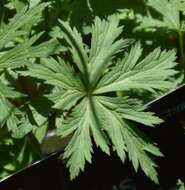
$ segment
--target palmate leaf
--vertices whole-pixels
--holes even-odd
[[[109,154],[109,149],[108,147],[110,143],[108,139],[111,141],[118,155],[123,162],[126,156],[124,152],[129,152],[129,157],[132,161],[135,169],[137,171],[140,164],[145,173],[152,179],[157,183],[157,174],[154,168],[156,166],[152,159],[147,155],[147,151],[149,151],[153,154],[157,156],[162,156],[158,149],[150,143],[145,142],[139,133],[135,130],[130,127],[127,123],[123,121],[124,116],[116,109],[112,109],[109,107],[111,103],[110,99],[107,97],[103,97],[94,97],[90,100],[86,99],[81,102],[74,110],[72,116],[67,118],[64,122],[62,126],[58,130],[58,134],[64,137],[74,132],[74,135],[65,150],[64,158],[68,158],[68,166],[70,167],[71,177],[72,178],[76,177],[80,170],[84,170],[85,160],[91,163],[91,156],[88,155],[92,152],[92,148],[90,136],[90,131],[92,131],[92,134],[96,143],[105,153]],[[143,112],[143,115],[146,114],[147,122],[151,124],[157,124],[161,122],[161,120],[147,112]],[[122,98],[122,102],[129,101],[134,105],[136,104],[135,100]],[[119,107],[118,103],[115,99],[115,104],[112,103],[111,107]],[[135,111],[137,121],[137,114],[141,115],[140,111]],[[130,115],[130,110],[122,109]],[[129,107],[127,103],[125,103],[125,106]],[[88,135],[88,139],[85,135]],[[84,151],[82,154],[82,150]]]
[[[132,47],[129,53],[125,53],[122,60],[116,58],[116,54],[123,51],[123,48],[130,44],[130,40],[119,40],[117,39],[122,30],[117,19],[113,16],[106,20],[96,18],[92,30],[92,40],[90,48],[85,48],[80,35],[75,29],[71,29],[68,23],[61,22],[61,28],[63,37],[69,44],[73,59],[73,63],[77,65],[78,73],[71,66],[71,65],[59,59],[58,61],[46,58],[41,64],[34,64],[30,65],[27,71],[20,72],[24,75],[28,75],[43,80],[54,87],[52,93],[46,96],[54,102],[54,108],[67,113],[60,122],[57,122],[57,127],[58,135],[62,137],[72,136],[70,141],[65,150],[64,157],[67,161],[67,165],[70,169],[71,179],[75,178],[80,172],[84,170],[86,161],[91,162],[92,146],[92,138],[96,145],[106,154],[110,154],[109,150],[111,145],[123,162],[126,156],[126,152],[128,152],[129,158],[132,162],[137,172],[139,165],[148,177],[157,183],[156,165],[152,159],[151,155],[156,156],[162,156],[160,152],[136,127],[134,123],[140,123],[149,126],[153,126],[163,121],[152,113],[145,111],[145,108],[138,99],[134,99],[130,97],[116,97],[114,92],[113,96],[108,92],[136,90],[141,89],[145,91],[154,92],[169,89],[175,86],[173,82],[170,78],[178,72],[173,69],[176,65],[175,61],[176,57],[174,51],[162,51],[158,48],[142,59],[142,49],[139,42]]]
[[[41,113],[38,112],[35,108],[30,105],[28,107],[26,111],[16,107],[8,98],[12,98],[11,99],[23,97],[24,95],[11,89],[11,88],[0,83],[1,90],[0,93],[0,105],[1,109],[0,120],[0,127],[4,127],[6,123],[8,131],[11,132],[12,137],[17,138],[22,138],[31,131],[36,132],[38,128],[40,128],[43,126],[48,124],[48,116],[50,115],[44,117]]]
[[[4,50],[0,56],[0,70],[8,68],[15,68],[28,63],[28,58],[35,58],[46,57],[52,53],[53,52],[54,52],[57,46],[57,41],[55,40],[51,40],[47,42],[45,42],[39,45],[33,46],[33,45],[38,39],[41,35],[41,33],[34,36],[29,39],[26,39],[23,43],[19,44],[15,47],[7,51]],[[30,22],[36,23],[37,21],[41,16],[41,11],[49,4],[45,3],[44,3],[37,6],[30,9],[30,10],[26,11],[26,7],[18,14],[13,17],[9,23],[9,24],[5,25],[0,31],[0,49],[2,49],[3,48],[5,44],[12,40],[16,37],[20,35],[24,32],[21,28],[22,27]]]
[[[176,5],[175,5],[177,1],[173,0],[167,1],[169,0],[154,0],[156,1],[149,0],[148,3],[149,7],[150,6],[163,15],[163,20],[166,25],[171,29],[174,29],[179,30],[180,28],[180,16],[179,12],[176,8]]]

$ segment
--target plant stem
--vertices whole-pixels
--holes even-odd
[[[182,68],[184,76],[185,78],[185,60],[184,49],[183,38],[183,34],[180,30],[178,34],[179,36],[179,43],[180,57],[181,68]]]
[[[93,13],[93,10],[91,5],[90,0],[87,0],[87,5],[90,12]]]

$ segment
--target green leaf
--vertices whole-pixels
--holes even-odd
[[[166,25],[171,29],[181,30],[180,29],[180,14],[178,10],[176,10],[175,1],[173,0],[167,1],[169,0],[149,0],[148,3],[148,5],[152,7],[154,9],[163,15],[163,20]]]
[[[153,28],[165,28],[178,32],[182,30],[184,30],[183,27],[183,25],[180,19],[180,11],[182,10],[183,4],[184,3],[179,0],[148,0],[147,5],[162,15],[162,19],[153,17],[154,16],[148,15],[150,16],[145,16],[137,21],[141,22],[138,28],[138,29]]]
[[[91,122],[91,129],[92,135],[94,139],[94,141],[97,147],[98,147],[104,152],[109,155],[110,155],[109,149],[108,145],[110,144],[107,136],[103,126],[104,126],[105,116],[102,112],[98,112],[100,111],[97,106],[96,98],[95,98],[94,97],[89,99],[89,103],[91,110],[90,114]],[[101,114],[98,114],[99,113]]]
[[[106,108],[110,110],[115,111],[120,114],[121,118],[128,120],[134,121],[140,123],[141,123],[147,126],[153,126],[157,124],[159,124],[164,120],[162,120],[153,114],[155,113],[147,112],[144,110],[146,109],[141,103],[138,99],[132,99],[128,97],[111,97],[101,96],[100,95],[99,100]]]
[[[105,130],[109,129],[107,130],[108,133],[118,154],[122,161],[123,159],[124,161],[125,155],[124,151],[127,151],[131,160],[136,171],[138,170],[139,164],[147,176],[148,176],[154,181],[158,184],[157,175],[157,174],[155,170],[156,164],[155,164],[147,153],[147,151],[157,156],[162,156],[162,155],[157,148],[153,146],[150,142],[147,142],[147,140],[143,134],[131,124],[128,125],[124,117],[122,120],[122,113],[120,114],[119,110],[113,110],[107,107],[106,108],[104,104],[102,104],[102,97],[98,97],[97,99],[99,103],[99,111],[101,111],[96,113],[99,114],[101,113],[106,115],[104,120]],[[155,122],[157,123],[161,121],[156,118]],[[111,101],[107,101],[107,104],[111,103]],[[105,99],[106,101],[106,96]],[[114,106],[116,105],[111,105]],[[136,118],[137,120],[137,115]]]
[[[119,19],[115,16],[111,16],[108,21],[104,20],[100,20],[100,18],[96,17],[94,23],[92,27],[92,37],[90,53],[89,61],[90,73],[90,81],[92,84],[92,86],[94,86],[104,72],[113,56],[124,48],[128,46],[131,42],[132,41],[127,39],[123,40],[123,39],[116,40],[121,33],[123,27],[119,26]]]
[[[31,147],[29,143],[29,138],[26,137],[22,139],[18,140],[6,135],[4,136],[6,137],[1,137],[0,146],[1,147],[0,151],[1,155],[0,160],[0,178],[2,179],[7,176],[10,175],[15,172],[33,163],[34,160],[38,160],[39,158],[38,156]]]
[[[12,18],[8,25],[4,26],[2,30],[0,30],[0,50],[10,41],[14,39],[21,34],[19,30],[22,27],[26,24],[30,23],[37,23],[37,22],[41,16],[41,13],[45,8],[48,4],[47,3],[43,3],[41,4],[36,6],[27,11],[25,10],[27,9],[26,7],[23,9],[16,15]]]
[[[22,96],[24,95],[20,93],[16,91],[15,91],[11,88],[7,86],[0,81],[0,95],[8,98],[17,98]]]
[[[74,90],[68,90],[64,92],[62,91],[58,91],[58,92],[51,95],[48,95],[47,97],[55,102],[54,106],[53,107],[53,108],[58,109],[65,110],[69,110],[74,106],[76,105],[77,101],[83,97],[84,95],[78,91]]]
[[[6,52],[1,56],[0,57],[0,69],[8,68],[12,67],[11,68],[21,67],[19,66],[25,65],[29,63],[29,58],[35,58],[39,57],[39,58],[43,57],[47,57],[49,54],[53,53],[57,45],[56,41],[54,40],[46,42],[42,44],[36,46],[32,46],[35,42],[40,36],[40,33],[39,35],[33,36],[31,39],[27,40],[23,43],[18,45],[10,50]]]
[[[17,85],[18,75],[18,72],[14,69],[23,65],[31,64],[30,58],[36,58],[47,57],[54,52],[58,44],[57,40],[50,40],[38,45],[33,45],[39,38],[42,33],[37,33],[39,34],[33,36],[28,39],[26,38],[22,39],[20,43],[16,45],[13,43],[9,46],[5,45],[12,41],[16,38],[22,35],[25,35],[24,26],[28,24],[32,25],[37,24],[40,19],[42,15],[41,13],[48,4],[49,3],[43,3],[30,9],[24,8],[10,20],[9,24],[5,25],[1,25],[0,32],[0,49],[2,49],[2,52],[0,52],[0,96],[0,106],[3,111],[0,116],[0,126],[2,127],[6,126],[11,133],[12,136],[16,138],[21,138],[31,131],[37,126],[43,125],[41,123],[34,125],[26,113],[21,109],[25,106],[19,104],[23,103],[20,98],[24,96],[23,94],[15,90],[12,86]],[[39,113],[34,114],[34,118],[37,122],[41,120],[41,117]],[[18,97],[19,99],[14,100]]]
[[[165,28],[167,27],[165,23],[161,21],[150,16],[146,17],[148,16],[143,16],[145,17],[139,17],[137,20],[137,22],[140,24],[135,28],[137,32],[137,30],[143,30],[148,29],[152,28],[150,29],[161,28]]]
[[[67,22],[60,21],[60,25],[62,34],[63,36],[70,46],[70,50],[72,54],[74,61],[74,62],[82,73],[84,73],[87,77],[88,72],[87,65],[88,60],[88,56],[86,50],[85,50],[81,35],[80,34],[76,29],[76,28],[71,29],[71,28]]]
[[[110,154],[109,150],[110,146],[115,150],[120,159],[124,162],[127,153],[136,171],[140,166],[147,176],[157,183],[156,165],[151,156],[162,156],[158,148],[151,143],[141,131],[136,128],[136,123],[153,126],[163,121],[150,112],[146,112],[144,107],[138,98],[133,99],[130,94],[129,96],[116,97],[116,91],[129,91],[134,89],[154,93],[168,89],[173,88],[176,84],[171,78],[178,72],[173,69],[176,65],[175,60],[176,58],[174,50],[168,51],[161,51],[159,47],[142,59],[142,49],[139,42],[132,47],[129,53],[124,53],[123,58],[119,60],[116,55],[119,51],[120,55],[122,51],[130,42],[130,40],[122,40],[117,39],[122,31],[122,27],[119,27],[119,21],[115,15],[105,20],[101,20],[96,16],[92,30],[92,35],[91,48],[86,48],[81,36],[76,29],[72,29],[67,22],[61,22],[61,28],[63,36],[69,45],[73,58],[72,64],[76,64],[75,71],[71,65],[60,59],[56,60],[52,58],[43,59],[40,64],[35,64],[29,65],[28,70],[21,72],[23,75],[35,77],[42,80],[53,87],[50,94],[45,97],[52,101],[57,112],[56,122],[58,135],[62,138],[67,137],[71,138],[65,149],[64,157],[67,161],[67,166],[69,167],[71,179],[75,178],[85,167],[85,162],[91,162],[93,149],[92,148],[92,138],[96,145],[106,154]]]
[[[58,130],[58,134],[63,137],[67,136],[72,133],[73,133],[73,135],[70,141],[65,150],[64,157],[68,159],[68,167],[70,167],[70,171],[71,177],[72,179],[78,175],[80,171],[80,170],[84,171],[85,161],[91,162],[92,145],[91,138],[91,130],[96,143],[105,153],[109,154],[109,150],[105,136],[104,132],[101,132],[99,124],[98,126],[99,121],[102,122],[99,118],[96,118],[96,112],[93,111],[93,106],[91,105],[95,103],[90,99],[86,98],[81,101],[81,102],[74,110],[72,116],[69,117],[65,120],[63,120],[63,124],[61,126]]]
[[[43,113],[39,110],[40,112],[34,107],[31,105],[27,105],[29,106],[25,106],[24,110],[22,112],[24,115],[19,121],[17,125],[17,126],[13,132],[12,136],[15,138],[19,139],[24,137],[27,134],[31,132],[35,133],[33,134],[37,133],[37,130],[45,129],[46,126],[48,126],[48,117],[50,113],[46,113],[48,114],[47,116],[43,115]],[[38,141],[41,141],[41,139],[38,139]],[[45,105],[46,106],[47,106],[46,102]]]
[[[29,0],[29,6],[32,7],[36,6],[37,5],[42,1],[40,0]]]
[[[74,70],[69,64],[64,62],[63,60],[59,59],[59,62],[52,58],[48,59],[42,59],[42,63],[40,64],[34,64],[30,66],[29,65],[29,69],[30,70],[21,72],[22,75],[27,76],[32,76],[46,81],[47,84],[50,84],[67,90],[71,90],[75,89],[81,91],[84,89],[83,85],[81,81],[78,77]]]
[[[52,40],[47,41],[35,46],[32,46],[32,48],[30,48],[29,54],[29,58],[43,58],[47,57],[52,54],[55,53],[56,49],[57,51],[58,43],[56,39],[52,39]]]
[[[185,184],[179,179],[177,183],[176,187],[177,185],[176,189],[177,187],[177,190],[185,190]]]
[[[12,104],[7,100],[4,96],[0,95],[0,105],[1,109],[0,120],[0,127],[2,127],[6,124],[5,123],[7,124],[8,131],[10,131],[14,132],[17,128],[18,123],[19,121],[17,117],[18,115],[21,116],[21,112]]]
[[[75,118],[69,119],[63,124],[60,133],[63,136],[70,134],[73,130],[74,132],[73,136],[69,143],[65,149],[64,158],[68,158],[68,164],[66,164],[70,167],[71,179],[72,179],[78,175],[80,171],[80,170],[84,170],[85,161],[91,162],[92,144],[90,134],[90,124],[91,120],[90,115],[90,110],[88,102],[87,101],[89,100],[84,100],[76,107],[75,112]]]
[[[135,170],[137,171],[140,165],[145,174],[156,183],[158,183],[158,179],[156,170],[155,169],[157,166],[150,155],[148,154],[147,153],[147,147],[155,149],[155,153],[153,150],[152,154],[158,156],[162,156],[162,155],[157,148],[153,146],[150,142],[147,142],[147,140],[140,132],[140,131],[130,124],[129,125],[125,122],[122,119],[122,124],[123,128],[122,133],[124,140],[125,140],[128,152],[129,159],[131,160]]]
[[[141,53],[138,50],[138,44],[136,44],[131,50],[130,54],[126,54],[126,56],[119,62],[108,72],[103,76],[98,85],[96,90],[94,92],[95,94],[99,94],[107,92],[117,91],[121,91],[133,89],[143,89],[149,91],[161,90],[162,91],[173,88],[174,87],[174,83],[168,79],[173,76],[178,72],[173,69],[176,65],[175,61],[176,57],[174,50],[167,51],[163,50],[162,52],[159,48],[156,49],[147,56],[142,61],[138,61]],[[136,59],[131,59],[134,53]]]
[[[109,109],[106,109],[100,102],[98,96],[96,99],[96,104],[97,109],[96,110],[96,114],[101,117],[100,124],[101,128],[106,131],[108,135],[112,142],[113,146],[121,160],[124,162],[126,156],[125,154],[126,146],[125,148],[125,143],[123,139],[121,131],[122,131],[122,127],[120,122],[121,120],[121,118],[116,112]]]
[[[28,118],[22,118],[22,120],[18,122],[19,123],[15,126],[13,131],[12,132],[12,137],[16,139],[20,139],[22,138],[32,131],[35,130],[35,126],[33,126],[30,122]]]

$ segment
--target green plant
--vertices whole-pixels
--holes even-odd
[[[137,172],[139,166],[153,181],[158,182],[155,159],[156,156],[162,156],[155,142],[151,142],[137,125],[139,123],[148,126],[154,126],[162,121],[154,113],[146,112],[144,104],[182,83],[177,70],[184,75],[184,0],[136,0],[132,1],[94,0],[48,0],[46,4],[44,0],[1,0],[0,5],[0,131],[0,150],[1,154],[0,165],[0,177],[6,176],[38,159],[43,157],[40,146],[44,137],[49,129],[57,128],[58,135],[62,138],[66,137],[69,142],[65,149],[64,158],[70,170],[72,180],[85,168],[85,162],[91,162],[93,151],[95,145],[108,155],[115,151],[123,163],[127,155]],[[126,38],[140,39],[136,43],[132,40]],[[175,61],[180,61],[180,68]],[[173,48],[177,49],[177,58],[175,52]],[[124,29],[121,24],[126,25]],[[166,47],[169,51],[163,50]],[[58,23],[58,19],[63,20]],[[17,160],[12,159],[17,156]]]
[[[129,54],[125,49],[132,41],[128,39],[117,39],[123,30],[119,25],[119,19],[115,16],[111,16],[106,20],[102,20],[96,17],[92,28],[91,46],[89,47],[83,43],[81,36],[75,28],[71,28],[67,22],[60,21],[61,33],[67,43],[73,59],[70,63],[60,58],[58,60],[51,58],[42,59],[41,63],[29,65],[28,71],[22,71],[21,75],[35,77],[42,80],[47,84],[53,86],[53,90],[46,97],[51,100],[54,104],[53,108],[58,110],[60,119],[57,123],[58,133],[61,137],[72,135],[71,139],[66,148],[65,147],[64,159],[67,159],[67,165],[70,169],[72,179],[78,175],[80,170],[84,171],[85,161],[91,162],[92,154],[92,137],[97,146],[106,154],[110,154],[110,145],[115,150],[122,161],[124,162],[127,151],[130,160],[131,160],[136,171],[140,165],[145,174],[150,177],[153,181],[158,182],[157,175],[155,169],[156,165],[153,160],[153,156],[163,156],[160,152],[135,125],[133,122],[137,122],[149,126],[153,126],[163,121],[152,113],[144,111],[145,108],[140,100],[127,96],[117,97],[116,91],[124,91],[126,95],[127,92],[133,89],[153,92],[166,90],[174,87],[174,82],[169,79],[178,72],[174,70],[176,57],[174,51],[162,51],[158,48],[142,59],[142,49],[139,41],[132,46]],[[125,52],[121,59],[115,55]],[[63,115],[59,114],[63,111]]]
[[[52,40],[39,45],[33,46],[33,44],[37,41],[41,34],[34,35],[30,39],[26,38],[22,38],[22,40],[19,44],[15,41],[21,36],[27,35],[26,31],[21,29],[24,25],[30,23],[32,26],[41,16],[40,12],[45,8],[47,4],[42,4],[29,10],[24,9],[12,19],[8,25],[3,25],[3,26],[0,32],[0,47],[1,51],[0,60],[0,97],[1,95],[0,104],[2,109],[0,123],[1,121],[1,126],[7,125],[9,131],[12,131],[15,135],[18,128],[23,130],[25,134],[29,132],[29,127],[24,128],[21,124],[25,125],[26,122],[25,113],[21,112],[22,103],[20,100],[19,102],[13,101],[17,98],[19,98],[24,95],[19,92],[15,90],[14,91],[16,80],[19,84],[18,76],[16,70],[16,69],[22,67],[31,63],[31,59],[34,59],[42,57],[46,57],[54,50],[57,45],[55,40]],[[18,133],[21,133],[20,129]],[[16,105],[17,103],[18,107]]]
[[[180,180],[178,180],[177,185],[176,189],[177,188],[179,190],[185,190],[185,186],[183,182]]]
[[[24,138],[19,139],[15,139],[9,136],[10,135],[6,135],[3,137],[1,137],[0,146],[0,152],[1,156],[0,161],[0,176],[2,177],[6,177],[6,176],[11,174],[16,171],[23,168],[24,167],[26,167],[34,161],[32,160],[36,160],[40,158],[40,157],[37,153],[37,151],[31,142],[30,138],[29,136],[25,136]],[[35,149],[35,151],[32,150]]]
[[[45,8],[49,4],[40,4],[29,9],[25,7],[10,20],[8,24],[1,22],[0,29],[0,106],[1,110],[0,115],[0,135],[2,143],[5,136],[8,134],[12,136],[12,143],[15,147],[17,141],[14,142],[14,138],[21,138],[28,134],[28,132],[30,137],[32,131],[36,135],[39,130],[38,126],[42,127],[47,124],[47,119],[49,118],[45,118],[39,113],[38,113],[30,103],[31,95],[29,94],[25,94],[24,90],[28,85],[30,89],[31,88],[30,84],[26,78],[22,81],[17,72],[19,70],[23,69],[26,65],[33,64],[35,60],[42,57],[46,57],[53,52],[54,52],[57,46],[57,42],[55,39],[44,42],[38,45],[38,40],[42,34],[36,34],[34,27],[40,22],[41,18],[41,13]],[[22,167],[25,166],[26,161],[21,159],[19,165],[15,164],[13,168],[21,168],[21,160],[22,162]],[[3,161],[0,165],[4,168]],[[6,146],[9,147],[7,151],[10,151],[10,146]],[[35,150],[39,149],[39,147],[35,147]],[[38,154],[37,156],[32,158],[38,158]],[[29,141],[32,139],[28,137]],[[2,145],[0,145],[2,150]],[[12,163],[7,163],[10,165]],[[37,41],[37,45],[35,44]]]
[[[153,10],[151,11],[150,12],[148,8],[148,12],[147,16],[139,17],[141,18],[137,20],[141,24],[136,28],[140,30],[153,29],[159,29],[163,28],[166,33],[175,33],[175,35],[177,35],[179,47],[178,46],[180,57],[181,67],[182,71],[185,71],[185,67],[184,46],[184,41],[183,37],[185,29],[184,14],[184,9],[185,1],[177,0],[150,0],[146,1],[147,6]],[[154,13],[158,13],[157,15]]]

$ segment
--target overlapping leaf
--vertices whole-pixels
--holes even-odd
[[[162,19],[154,17],[150,16],[152,15],[146,16],[145,16],[139,21],[140,23],[138,29],[155,28],[166,28],[170,30],[176,31],[178,32],[184,30],[183,24],[180,19],[180,12],[182,9],[184,2],[185,1],[175,0],[148,0],[147,3],[147,5],[157,12],[162,15]]]
[[[11,103],[7,98],[18,98],[22,96],[22,94],[13,90],[13,89],[7,86],[0,81],[0,106],[1,110],[0,119],[0,127],[2,127],[6,124],[5,123],[7,124],[8,131],[12,131],[13,132],[17,129],[17,125],[19,121],[17,117],[22,115],[21,111],[16,108],[16,106]]]
[[[28,105],[29,106],[25,107],[24,111],[21,112],[22,115],[21,120],[20,118],[16,124],[15,122],[15,127],[13,131],[12,135],[14,138],[18,138],[18,139],[22,138],[27,134],[31,132],[36,133],[37,133],[37,131],[41,130],[48,127],[48,124],[49,112],[47,116],[45,116],[33,107],[34,106]],[[45,132],[47,131],[45,130],[44,130]],[[38,142],[40,140],[39,138]],[[47,105],[46,103],[45,106]]]
[[[14,39],[18,36],[22,35],[24,31],[19,30],[25,25],[31,22],[32,24],[35,23],[40,19],[42,10],[44,10],[44,8],[48,5],[45,3],[43,3],[37,6],[34,6],[34,7],[27,11],[26,9],[27,9],[26,7],[21,10],[17,15],[12,18],[8,25],[3,26],[3,27],[0,31],[0,50],[10,41]]]
[[[18,109],[7,100],[4,96],[0,95],[0,105],[1,109],[0,120],[0,127],[2,127],[6,124],[5,123],[7,124],[8,131],[12,131],[13,132],[17,129],[17,125],[19,121],[17,117],[18,115],[20,116],[23,114]]]
[[[35,6],[28,10],[25,6],[19,13],[14,16],[7,25],[1,25],[0,32],[0,77],[1,75],[0,82],[0,102],[1,106],[0,123],[0,127],[7,126],[8,130],[11,131],[13,136],[16,137],[20,136],[22,137],[33,129],[32,125],[25,115],[16,105],[14,101],[17,98],[19,98],[24,95],[15,90],[15,86],[10,88],[11,82],[6,82],[2,76],[6,73],[7,70],[14,69],[27,64],[31,63],[30,58],[39,58],[46,57],[55,51],[57,44],[57,40],[51,40],[38,45],[34,45],[34,44],[42,34],[34,35],[28,39],[24,37],[20,43],[16,45],[12,42],[13,45],[8,47],[8,49],[6,45],[17,37],[23,35],[26,31],[23,30],[24,25],[29,24],[34,25],[39,21],[41,17],[41,13],[48,4],[43,2],[41,5]],[[10,79],[15,81],[13,85],[16,85],[17,76]],[[24,127],[22,127],[22,123],[24,123]]]
[[[0,55],[0,70],[7,68],[16,68],[29,63],[28,59],[31,58],[37,58],[46,57],[52,53],[53,52],[54,52],[57,46],[57,44],[56,40],[52,40],[36,46],[33,46],[33,45],[40,35],[37,35],[28,40],[27,40],[23,43],[18,45],[10,50],[5,52],[4,51],[1,57]]]

